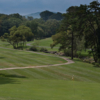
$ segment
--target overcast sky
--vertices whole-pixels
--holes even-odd
[[[13,13],[18,13],[22,15],[26,15],[31,13],[40,12],[46,10],[47,10],[55,12],[66,12],[66,9],[71,6],[77,6],[75,5],[79,6],[81,4],[88,4],[94,0],[0,0],[0,13],[10,14]],[[99,1],[100,3],[100,0],[98,0]]]

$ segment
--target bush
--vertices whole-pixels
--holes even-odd
[[[99,63],[95,63],[95,67],[100,67],[100,64]]]
[[[45,52],[48,51],[46,48],[42,47],[40,49],[41,52]]]
[[[64,51],[64,54],[67,56],[71,56],[71,49],[68,49]],[[78,57],[78,53],[77,55],[76,51],[73,51],[73,57]]]
[[[38,51],[37,47],[36,46],[32,46],[32,48],[31,46],[29,50],[34,51]]]
[[[6,41],[2,35],[0,38],[2,42],[3,40],[3,42]]]
[[[83,61],[88,63],[95,64],[95,62],[93,58],[85,57],[83,60]]]

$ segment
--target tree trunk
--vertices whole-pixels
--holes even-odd
[[[72,46],[71,55],[71,59],[73,59],[73,31],[72,33]]]

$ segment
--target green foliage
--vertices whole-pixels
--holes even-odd
[[[10,14],[9,17],[13,18],[17,18],[22,20],[23,18],[20,14],[16,13],[14,14]]]
[[[4,33],[3,37],[6,39],[10,36],[9,35],[8,33]]]
[[[61,50],[65,51],[66,49],[70,49],[72,60],[73,58],[73,51],[75,51],[76,52],[78,48],[77,47],[77,41],[79,41],[79,38],[78,40],[76,36],[77,34],[75,31],[76,27],[76,23],[77,17],[76,17],[74,12],[78,11],[77,10],[77,6],[71,6],[73,7],[69,7],[66,12],[66,14],[63,14],[64,17],[61,23],[61,25],[57,33],[57,35],[56,33],[53,37],[52,35],[53,43],[52,45],[51,43],[51,47],[53,47],[58,44],[62,44],[61,45],[59,48],[59,50]]]
[[[37,36],[38,34],[37,39],[40,39],[44,37],[44,33],[45,34],[43,29],[39,26],[38,25],[37,32]]]
[[[100,63],[95,63],[94,66],[96,67],[100,67]]]
[[[45,11],[41,12],[40,15],[42,19],[46,21],[46,19],[47,21],[49,17],[55,13],[45,10],[47,11]]]
[[[100,33],[99,35],[100,31],[100,25],[99,20],[100,22],[99,18],[100,20],[100,12],[99,14],[100,7],[100,3],[98,1],[94,1],[89,4],[91,5],[80,5],[79,9],[78,7],[78,12],[76,14],[78,17],[78,25],[77,30],[80,30],[78,34],[81,36],[82,35],[84,35],[85,39],[85,44],[86,48],[91,48],[91,54],[92,54],[95,61],[95,62],[99,62],[98,61],[100,58]]]
[[[38,48],[37,47],[33,45],[34,46],[32,46],[28,49],[31,51],[38,51]]]
[[[23,17],[21,15],[17,14],[9,14],[11,15],[0,14],[0,34],[1,32],[0,36],[1,36],[5,33],[9,33],[9,29],[14,26],[18,27],[23,21]]]
[[[32,16],[28,16],[27,19],[31,21],[32,19],[33,21],[33,17]]]
[[[33,19],[32,17],[28,17],[28,19],[23,16],[21,16],[21,15],[17,13],[18,14],[9,14],[11,15],[0,14],[0,36],[3,36],[5,32],[6,33],[10,34],[10,33],[9,29],[13,27],[14,26],[18,27],[17,28],[22,25],[24,25],[28,27],[32,30],[32,33],[34,33],[34,38],[37,39],[41,39],[46,37],[50,37],[54,34],[56,33],[56,29],[57,29],[60,23],[60,22],[56,20],[52,20],[48,21],[47,22],[42,19],[43,18],[37,19]],[[31,41],[32,38],[30,37],[26,40]],[[60,15],[60,13],[56,13],[59,15]]]
[[[4,37],[2,36],[0,37],[1,41],[6,41]]]
[[[47,52],[49,50],[45,49],[47,48],[41,47],[39,51],[42,52]]]
[[[51,12],[46,10],[46,11],[41,12],[40,15],[42,19],[46,21],[50,19],[62,20],[63,19],[62,15],[63,14],[59,12],[55,13]]]
[[[67,56],[71,57],[72,53],[71,55],[71,49],[66,49],[65,51],[64,49],[64,54]],[[73,57],[78,57],[79,56],[75,50],[73,52]]]
[[[45,24],[45,37],[49,37],[55,34],[60,25],[60,22],[54,19],[50,19],[46,21]]]
[[[63,18],[62,13],[58,12],[56,13],[55,13],[48,18],[51,19],[62,20]]]
[[[61,49],[65,50],[67,48],[72,48],[71,53],[73,57],[73,50],[77,50],[82,51],[80,50],[84,49],[84,44],[86,49],[87,48],[91,49],[91,52],[90,53],[92,54],[95,61],[95,62],[99,62],[100,58],[100,33],[99,35],[100,31],[100,3],[98,1],[94,1],[89,4],[91,5],[80,5],[79,7],[77,6],[73,6],[69,7],[66,11],[66,14],[64,14],[64,20],[63,18],[61,26],[58,32],[58,34],[57,34],[52,37],[54,42],[51,46],[53,47],[54,46],[59,43],[61,44],[60,49],[61,51]]]
[[[34,38],[37,38],[38,36],[37,30],[38,26],[38,23],[33,20],[31,22],[27,22],[26,25],[28,27],[32,30],[32,33],[34,33]]]
[[[21,26],[18,27],[18,28],[15,26],[13,26],[10,30],[9,28],[10,34],[8,38],[8,42],[12,45],[13,45],[13,46],[15,49],[21,47],[23,49],[24,46],[26,41],[30,38],[32,39],[33,38],[33,34],[30,28],[27,27],[23,25]],[[19,46],[19,44],[20,44],[20,45]]]
[[[18,27],[18,25],[19,27],[22,22],[22,20],[18,18],[13,17],[11,18],[10,18],[7,20],[9,24],[10,28],[14,26]]]

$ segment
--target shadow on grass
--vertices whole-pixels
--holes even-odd
[[[76,61],[83,62],[82,59],[76,58],[74,58],[73,61]]]
[[[24,76],[14,75],[15,74],[11,75],[3,74],[1,72],[0,77],[0,84],[5,84],[12,83],[10,84],[18,83],[18,80],[15,80],[15,78],[28,78]]]
[[[100,67],[100,66],[94,65],[92,66],[99,69]]]
[[[6,57],[0,57],[0,59],[4,59]]]

